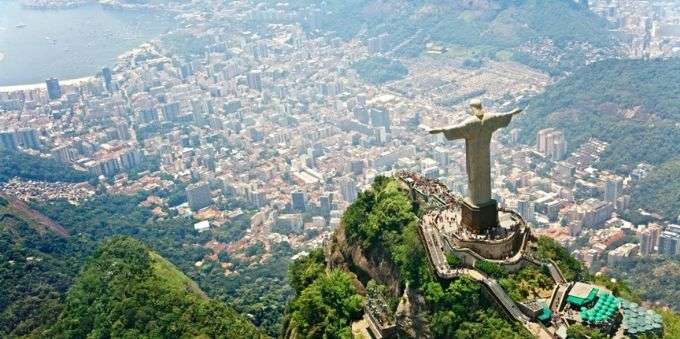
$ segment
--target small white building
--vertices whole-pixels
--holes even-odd
[[[202,221],[194,224],[194,229],[200,233],[204,231],[209,230],[210,226],[210,225],[209,221]]]

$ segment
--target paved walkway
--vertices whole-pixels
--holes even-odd
[[[464,268],[452,269],[449,265],[444,254],[441,238],[438,231],[433,227],[429,227],[427,223],[421,223],[419,228],[426,245],[426,250],[428,258],[436,273],[439,278],[449,280],[465,275],[486,286],[491,293],[510,316],[515,320],[521,323],[526,329],[539,338],[553,338],[540,324],[533,322],[518,308],[516,304],[505,292],[496,280],[476,270]]]

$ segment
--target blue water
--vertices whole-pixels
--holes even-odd
[[[0,61],[0,86],[37,83],[51,77],[62,79],[70,79],[94,75],[104,66],[113,66],[119,55],[157,36],[171,27],[172,19],[157,13],[127,12],[103,9],[98,5],[90,5],[73,9],[53,10],[35,10],[23,8],[17,0],[0,0],[0,54],[4,54],[4,59]],[[18,25],[27,25],[22,28],[15,27]]]

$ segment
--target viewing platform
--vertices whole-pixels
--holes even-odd
[[[485,259],[494,260],[505,260],[520,259],[524,250],[529,232],[527,225],[518,214],[513,211],[501,208],[497,210],[499,222],[497,226],[488,228],[480,233],[463,225],[463,207],[462,198],[450,192],[447,186],[435,179],[424,177],[408,172],[401,172],[396,175],[410,190],[414,201],[419,201],[422,214],[421,219],[423,224],[436,229],[443,239],[443,241],[453,249],[468,249]]]

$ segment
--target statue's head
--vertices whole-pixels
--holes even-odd
[[[472,110],[472,114],[481,119],[483,118],[484,114],[484,112],[482,106],[481,100],[477,99],[474,99],[470,100],[469,104]]]

